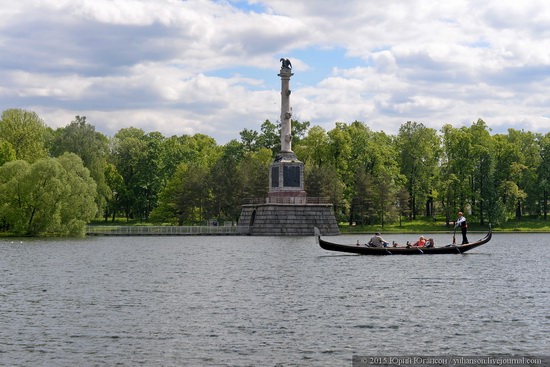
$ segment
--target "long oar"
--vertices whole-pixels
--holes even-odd
[[[453,245],[456,244],[455,236],[456,232],[456,225],[454,229],[452,243]]]

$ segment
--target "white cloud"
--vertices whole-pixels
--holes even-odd
[[[396,133],[403,122],[413,120],[438,129],[445,123],[468,124],[482,117],[490,126],[522,128],[543,132],[549,131],[550,59],[550,9],[543,0],[507,1],[447,1],[443,2],[386,0],[383,4],[358,0],[336,3],[323,0],[292,1],[280,0],[250,1],[254,10],[238,8],[243,1],[109,0],[27,0],[5,3],[0,14],[0,54],[9,56],[0,58],[0,110],[11,108],[33,109],[54,127],[64,126],[77,115],[85,115],[98,130],[112,135],[120,128],[135,126],[169,135],[204,133],[217,139],[220,144],[239,137],[238,132],[245,128],[258,130],[264,119],[279,120],[279,81],[276,75],[280,57],[290,57],[294,67],[291,101],[295,117],[331,129],[336,121],[363,121],[376,130]],[[308,50],[313,50],[324,60],[307,58]],[[344,50],[344,56],[337,56],[337,50]]]

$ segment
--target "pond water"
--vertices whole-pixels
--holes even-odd
[[[316,245],[314,237],[250,237],[228,236],[178,237],[100,237],[81,239],[0,239],[0,365],[19,366],[227,366],[351,366],[352,355],[541,355],[550,351],[550,234],[500,234],[496,233],[489,243],[464,255],[396,256],[373,257],[326,252]],[[343,235],[328,240],[343,243],[367,242],[369,236]],[[433,235],[439,245],[450,242],[451,234]],[[403,242],[417,236],[389,235],[385,239]],[[469,234],[471,241],[485,234]]]

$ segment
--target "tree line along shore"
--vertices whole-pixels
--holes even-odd
[[[123,128],[111,137],[102,134],[83,116],[77,116],[64,127],[52,129],[33,111],[9,109],[2,112],[0,123],[0,234],[41,235],[48,234],[82,236],[88,223],[125,223],[180,225],[201,225],[213,220],[221,223],[238,221],[242,204],[251,199],[265,198],[268,190],[269,166],[280,149],[280,126],[267,120],[260,124],[259,130],[242,129],[238,137],[222,145],[205,134],[169,136],[132,127]],[[505,134],[492,134],[491,129],[481,118],[467,126],[455,127],[446,123],[438,130],[413,121],[404,122],[396,135],[374,130],[363,122],[336,122],[331,130],[299,121],[292,121],[293,150],[304,165],[307,196],[329,198],[343,231],[378,228],[402,231],[421,221],[447,230],[459,210],[466,213],[470,226],[484,228],[491,222],[495,230],[547,231],[550,184],[550,135],[510,129]]]

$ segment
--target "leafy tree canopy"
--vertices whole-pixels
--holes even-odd
[[[0,167],[0,205],[3,209],[1,218],[7,225],[11,232],[22,235],[57,234],[76,236],[84,236],[85,224],[97,214],[97,207],[94,200],[96,196],[96,185],[79,157],[71,153],[66,153],[58,158],[45,158],[32,163],[20,160],[9,162]]]

